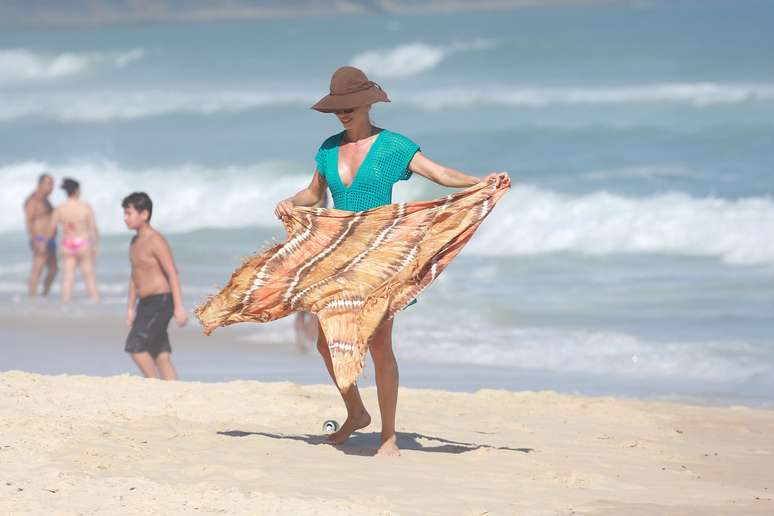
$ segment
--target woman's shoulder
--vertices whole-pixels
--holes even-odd
[[[324,149],[328,150],[337,147],[342,138],[343,132],[340,132],[330,136],[324,140],[319,149]]]
[[[329,156],[338,146],[343,134],[343,132],[332,135],[325,139],[318,150],[315,157],[317,164],[317,169],[324,178],[326,175],[327,164],[330,159]]]
[[[385,139],[386,143],[389,143],[391,147],[401,151],[411,151],[415,152],[419,147],[412,139],[400,133],[385,129],[381,130],[384,133],[382,137]]]

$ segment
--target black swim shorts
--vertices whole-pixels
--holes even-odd
[[[126,340],[125,351],[131,353],[138,353],[147,352],[154,358],[163,352],[172,352],[167,331],[168,324],[174,313],[174,302],[170,293],[145,296],[137,302],[136,315]]]

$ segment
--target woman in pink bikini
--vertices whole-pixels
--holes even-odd
[[[64,302],[71,299],[76,266],[79,267],[90,298],[94,301],[99,301],[94,270],[98,234],[93,209],[89,204],[79,199],[80,193],[80,187],[78,182],[69,178],[65,178],[60,187],[66,191],[69,198],[54,210],[52,221],[52,234],[57,225],[62,225],[61,251],[63,264],[63,275],[62,298]]]

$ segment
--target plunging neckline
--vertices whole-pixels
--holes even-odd
[[[342,141],[346,132],[347,131],[342,131],[339,136],[335,154],[335,165],[336,177],[341,186],[347,191],[352,188],[355,183],[361,175],[364,165],[370,160],[373,153],[374,149],[380,141],[382,134],[386,132],[386,129],[382,129],[376,134],[376,138],[371,145],[365,156],[358,167],[356,173],[348,187],[342,181],[339,170],[339,154]]]

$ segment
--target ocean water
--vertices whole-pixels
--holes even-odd
[[[37,317],[55,324],[63,312],[88,319],[123,313],[128,275],[127,247],[130,236],[122,224],[120,200],[131,191],[146,190],[155,201],[154,224],[171,239],[189,308],[226,281],[239,260],[284,235],[272,213],[275,203],[305,185],[313,171],[315,150],[327,136],[340,130],[335,119],[307,108],[326,91],[331,71],[343,64],[359,65],[388,92],[393,102],[373,108],[375,123],[410,136],[435,161],[475,174],[507,169],[514,185],[461,255],[415,305],[399,316],[395,331],[397,355],[417,372],[428,367],[441,379],[413,381],[452,389],[485,386],[489,370],[500,386],[643,396],[674,395],[770,406],[774,399],[774,68],[774,5],[756,0],[744,2],[640,2],[617,6],[527,9],[489,13],[456,13],[415,16],[380,15],[167,25],[162,24],[77,28],[5,28],[0,34],[0,202],[6,207],[0,221],[0,302],[7,317]],[[106,303],[63,308],[54,302],[32,304],[24,298],[28,253],[20,205],[41,170],[82,181],[83,198],[94,205],[104,240],[97,272]],[[241,342],[292,346],[292,326],[287,320],[267,325],[244,325],[232,334]],[[395,188],[394,199],[407,201],[440,196],[445,190],[417,176]],[[14,359],[18,341],[35,342],[35,328],[7,333],[0,346],[7,348],[3,369],[29,365]],[[247,375],[237,359],[217,364],[223,376]],[[42,371],[67,372],[61,361],[36,365]],[[89,372],[108,374],[115,371],[94,365]],[[118,344],[126,328],[116,327]]]

